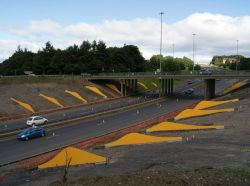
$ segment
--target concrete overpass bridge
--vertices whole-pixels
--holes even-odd
[[[159,74],[149,73],[123,73],[119,74],[111,73],[112,74],[107,74],[91,75],[86,77],[86,79],[91,80],[116,80],[120,82],[120,89],[123,96],[129,95],[134,93],[137,89],[137,83],[139,79],[154,79],[159,81],[159,92],[160,96],[166,96],[164,95],[172,96],[173,94],[173,80],[176,79],[200,79],[204,81],[204,98],[208,100],[214,98],[215,96],[215,89],[216,79],[242,79],[240,80],[250,79],[250,73],[226,73],[228,74],[222,73],[217,73],[209,75],[202,75],[194,74],[196,75],[185,74],[163,73]]]

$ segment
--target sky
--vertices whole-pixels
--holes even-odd
[[[152,55],[160,53],[160,28],[161,24],[159,12],[164,12],[162,19],[163,32],[162,33],[162,51],[163,55],[173,55],[176,57],[185,57],[193,58],[193,43],[195,54],[195,62],[202,63],[209,63],[214,55],[233,55],[237,53],[237,39],[238,41],[238,50],[239,54],[249,57],[250,37],[250,14],[249,9],[250,5],[250,1],[244,0],[177,0],[173,1],[165,0],[127,0],[125,1],[117,0],[15,0],[0,0],[0,61],[6,59],[12,55],[19,45],[24,48],[35,52],[43,47],[46,42],[50,41],[54,47],[64,49],[71,45],[75,44],[79,45],[85,40],[103,40],[108,46],[121,46],[131,44],[138,46],[144,57],[148,60]]]

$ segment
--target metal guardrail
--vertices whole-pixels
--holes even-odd
[[[125,76],[123,77],[130,76],[156,76],[173,75],[177,75],[175,76],[181,75],[200,76],[204,76],[204,74],[200,74],[200,71],[197,70],[193,72],[191,71],[185,70],[181,70],[183,71],[178,71],[160,72],[162,73],[156,72],[127,72],[107,73],[96,73],[85,75],[60,75],[38,75],[30,76],[26,75],[6,76],[1,75],[0,78],[23,78],[29,78],[44,77],[44,78],[48,77],[55,78],[74,77],[82,77],[86,78],[97,77],[112,77]],[[250,75],[250,70],[243,70],[237,71],[220,69],[218,70],[211,70],[212,74],[210,75],[221,75],[221,76],[225,75],[229,76],[230,75],[234,76],[239,75],[239,76],[244,75]]]

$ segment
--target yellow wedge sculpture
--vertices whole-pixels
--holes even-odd
[[[154,87],[158,88],[158,85],[156,83],[152,82],[151,83]]]
[[[52,97],[50,97],[40,93],[39,96],[42,97],[52,103],[62,108],[64,107],[58,100]]]
[[[66,163],[70,165],[93,164],[91,163],[102,163],[106,162],[106,158],[98,155],[81,150],[73,147],[67,147],[60,152],[53,158],[47,162],[38,166],[38,168],[42,169],[47,168],[62,166],[65,166],[66,164]]]
[[[121,93],[115,85],[111,84],[106,84],[106,86],[117,93],[121,95]]]
[[[87,100],[82,97],[79,93],[73,91],[65,90],[65,92],[76,98],[85,103],[87,103]]]
[[[104,94],[101,90],[96,87],[88,85],[84,87],[95,93],[101,96],[106,99],[107,97],[108,96]]]
[[[205,126],[195,125],[183,124],[171,122],[162,122],[152,127],[147,129],[146,132],[152,132],[169,131],[174,131],[191,130],[197,130],[214,129],[222,129],[225,127],[222,125],[215,125]]]
[[[226,94],[230,92],[239,88],[247,83],[246,81],[240,81],[242,82],[238,82],[234,84],[224,91],[223,93]]]
[[[201,110],[191,109],[187,109],[183,111],[174,118],[176,120],[188,118],[195,117],[203,116],[208,115],[219,113],[226,112],[234,111],[234,109],[232,108],[228,108],[226,109],[209,110]]]
[[[149,89],[148,88],[145,84],[141,82],[137,82],[139,85],[145,89]]]
[[[18,100],[14,98],[10,98],[11,100],[18,104],[22,107],[29,111],[32,111],[30,112],[35,113],[35,111],[32,106],[28,104]]]
[[[168,142],[181,141],[182,139],[182,137],[163,137],[151,136],[143,134],[137,133],[130,133],[113,142],[106,144],[105,143],[105,147],[111,147],[127,145],[133,145],[144,144],[151,143],[164,142]]]
[[[220,101],[202,101],[197,104],[194,109],[199,109],[197,110],[204,109],[216,106],[221,105],[226,103],[239,101],[239,99],[230,99],[232,100]]]

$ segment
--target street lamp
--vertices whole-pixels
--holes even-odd
[[[193,34],[193,75],[194,73],[195,58],[194,60],[195,57],[195,35],[197,34],[193,33],[192,36]]]
[[[238,52],[238,46],[239,40],[236,40],[237,44],[237,51],[236,64],[236,73],[238,73],[238,63],[239,59]]]
[[[174,56],[175,48],[175,44],[174,43],[172,44],[173,48],[173,63],[174,61]]]
[[[162,61],[161,63],[162,48],[162,15],[165,13],[163,12],[158,13],[160,14],[161,18],[161,29],[160,42],[160,72],[162,72],[162,63],[161,65]]]

